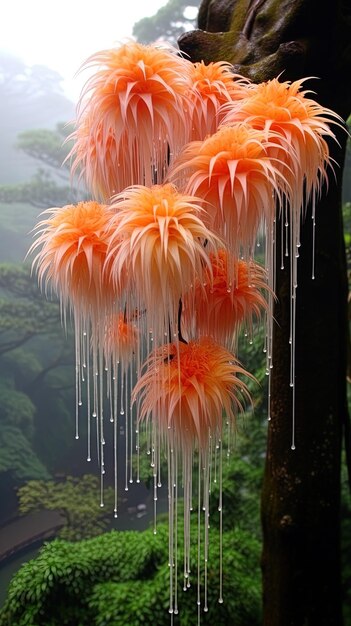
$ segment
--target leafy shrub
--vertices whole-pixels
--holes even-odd
[[[92,539],[72,544],[58,539],[44,547],[37,558],[23,565],[11,582],[6,602],[0,614],[0,626],[101,626],[156,626],[169,625],[169,612],[168,526],[160,523],[156,536],[150,529],[141,533],[133,531],[122,532],[114,531]],[[211,528],[208,570],[208,613],[202,612],[201,621],[204,625],[209,624],[245,626],[257,626],[260,622],[260,598],[259,543],[245,531],[236,530],[223,533],[223,584],[224,604],[218,604],[219,588],[219,532]],[[179,566],[179,614],[174,617],[174,625],[189,626],[197,619],[197,578],[194,572],[191,586],[186,592],[182,592],[182,558],[180,545]],[[191,555],[195,573],[197,569],[197,531],[195,527],[191,543]]]

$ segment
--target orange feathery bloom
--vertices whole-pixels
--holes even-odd
[[[188,293],[184,299],[184,313],[185,325],[193,316],[195,328],[199,334],[212,337],[217,341],[233,350],[239,328],[245,323],[247,330],[252,330],[254,319],[260,319],[261,313],[268,310],[268,303],[264,294],[268,291],[266,270],[252,260],[247,261],[234,259],[225,249],[221,249],[215,254],[210,253],[211,271],[207,267],[204,271],[202,284],[196,284],[195,293]]]
[[[294,82],[286,81],[281,83],[278,78],[249,87],[248,96],[239,102],[224,105],[222,109],[224,125],[245,121],[255,128],[264,130],[268,138],[274,132],[274,144],[269,154],[282,160],[287,164],[289,169],[284,169],[284,174],[288,179],[290,187],[294,192],[292,202],[296,210],[300,209],[303,199],[303,184],[305,181],[307,198],[319,191],[322,182],[327,180],[327,167],[330,163],[329,151],[326,138],[336,139],[330,127],[331,123],[338,124],[343,121],[335,112],[322,106],[314,100],[306,96],[311,92],[302,89],[303,84],[307,79],[301,79]],[[277,143],[282,145],[283,150],[277,150]]]
[[[210,232],[201,219],[202,211],[197,197],[180,194],[172,184],[148,187],[140,186],[131,187],[115,197],[111,207],[115,212],[110,224],[111,237],[109,245],[108,262],[111,258],[111,280],[119,286],[125,281],[125,286],[128,314],[136,305],[139,311],[145,309],[149,327],[155,330],[168,331],[169,324],[175,333],[180,296],[202,275],[203,268],[210,265],[208,253],[218,247],[218,238]]]
[[[206,64],[203,61],[192,64],[190,77],[192,82],[192,90],[189,96],[194,100],[192,140],[201,140],[205,139],[207,135],[212,134],[216,131],[221,120],[218,115],[221,105],[229,102],[238,100],[247,96],[247,88],[250,83],[249,80],[233,73],[233,69],[231,64],[226,62],[213,62]]]
[[[207,450],[209,442],[209,434],[220,437],[224,412],[228,421],[234,422],[236,413],[243,409],[243,400],[249,398],[249,393],[239,374],[252,377],[244,371],[230,352],[209,338],[203,337],[196,341],[192,341],[187,344],[182,342],[167,344],[150,355],[145,363],[145,371],[134,387],[132,401],[138,400],[139,420],[151,419],[156,425],[158,430],[164,437],[171,428],[175,441],[183,451],[197,444],[200,449]]]
[[[56,207],[43,211],[50,216],[39,222],[36,228],[39,235],[31,247],[29,253],[41,248],[33,262],[33,267],[37,266],[39,282],[46,287],[50,285],[59,296],[64,306],[70,306],[78,317],[100,317],[101,313],[114,298],[112,287],[103,277],[103,267],[105,263],[108,243],[108,225],[111,215],[110,210],[107,206],[94,201],[80,202],[76,205],[67,205],[61,208]]]
[[[231,250],[237,255],[241,245],[247,252],[254,245],[259,225],[264,218],[270,225],[274,217],[276,202],[282,203],[282,191],[287,189],[286,180],[274,161],[268,155],[268,148],[273,145],[272,138],[266,139],[263,132],[243,123],[230,126],[223,126],[214,134],[202,142],[194,141],[186,145],[169,173],[170,179],[178,181],[179,186],[184,186],[185,193],[197,195],[209,204],[208,210],[211,226],[225,239]]]
[[[127,367],[138,348],[139,342],[139,331],[135,323],[126,320],[126,316],[122,313],[111,315],[106,321],[106,327],[104,345],[104,350],[106,362],[116,364],[117,362],[121,363],[123,367]]]
[[[73,158],[72,171],[80,170],[91,190],[99,197],[106,199],[133,184],[150,184],[162,182],[169,160],[190,137],[191,103],[187,96],[190,85],[189,77],[190,63],[182,58],[177,50],[154,45],[147,45],[131,42],[117,48],[99,52],[89,58],[83,67],[99,66],[98,70],[87,82],[79,101],[76,131],[70,136],[76,140],[69,156]]]

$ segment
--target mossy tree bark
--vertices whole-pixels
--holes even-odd
[[[311,279],[312,233],[310,206],[302,230],[302,243],[298,267],[296,346],[296,449],[291,451],[292,407],[292,391],[289,385],[290,367],[290,333],[289,266],[277,273],[277,304],[275,310],[273,365],[271,377],[271,409],[262,500],[263,551],[262,557],[264,626],[342,626],[340,567],[340,460],[344,425],[347,418],[346,397],[347,280],[343,238],[341,200],[342,173],[347,133],[337,129],[340,146],[331,145],[331,154],[338,164],[335,179],[331,173],[329,188],[324,190],[316,208],[315,281]],[[179,47],[190,55],[192,61],[230,61],[237,72],[259,82],[277,77],[283,71],[283,81],[313,76],[320,78],[307,84],[317,92],[314,98],[347,119],[351,108],[351,82],[349,78],[351,65],[351,11],[342,0],[325,0],[322,7],[319,0],[203,0],[199,13],[199,29],[185,34],[179,40]]]

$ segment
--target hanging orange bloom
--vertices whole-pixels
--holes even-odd
[[[49,216],[37,225],[36,230],[39,235],[29,250],[30,254],[38,248],[41,248],[33,262],[33,267],[37,267],[40,284],[46,288],[50,285],[59,296],[64,307],[70,306],[78,317],[93,317],[97,320],[115,297],[111,284],[104,280],[103,267],[106,262],[106,255],[109,237],[108,226],[111,215],[109,207],[94,201],[87,201],[46,210],[42,213]]]
[[[257,129],[263,130],[268,138],[274,133],[274,145],[269,153],[273,157],[277,156],[288,165],[289,169],[284,168],[284,175],[288,178],[290,189],[294,191],[292,203],[298,211],[303,203],[303,185],[305,181],[307,200],[320,190],[321,183],[327,180],[327,168],[330,164],[329,150],[326,138],[335,139],[335,135],[331,129],[330,124],[341,123],[341,118],[337,114],[307,96],[311,92],[302,89],[306,78],[292,82],[288,81],[280,82],[277,78],[250,87],[247,97],[238,102],[225,105],[222,110],[224,116],[223,123],[230,124],[245,121]],[[281,144],[283,150],[277,150],[277,143]]]
[[[210,223],[213,227],[226,241],[232,251],[238,256],[241,245],[246,252],[254,246],[259,226],[263,219],[268,223],[272,223],[275,213],[276,202],[282,203],[282,191],[287,189],[286,180],[274,161],[268,155],[268,148],[273,145],[273,139],[267,140],[262,131],[256,130],[247,124],[241,124],[223,126],[214,134],[203,141],[193,141],[185,146],[169,174],[171,179],[177,181],[180,186],[184,186],[185,192],[199,196],[207,203]]]
[[[131,187],[115,197],[111,208],[116,212],[110,223],[111,236],[108,261],[111,257],[111,279],[119,287],[124,281],[128,314],[136,307],[140,310],[146,309],[148,326],[161,334],[162,344],[164,340],[163,334],[171,329],[177,334],[177,321],[179,301],[183,293],[202,275],[203,267],[210,266],[209,252],[217,247],[218,239],[205,225],[201,218],[203,212],[196,197],[180,194],[172,184],[148,187],[140,186]]]
[[[190,137],[191,103],[187,96],[190,87],[189,74],[190,63],[182,58],[178,50],[154,45],[147,45],[131,42],[117,48],[99,52],[89,58],[82,67],[98,67],[97,71],[87,82],[79,101],[76,131],[70,136],[76,140],[70,155],[73,159],[72,171],[80,170],[92,192],[105,200],[132,184],[150,184],[162,182],[170,159]]]
[[[165,437],[170,428],[180,449],[188,449],[194,446],[204,450],[208,449],[209,435],[220,436],[222,430],[223,412],[228,420],[234,423],[237,412],[243,410],[243,401],[250,399],[247,388],[239,375],[249,376],[238,364],[234,356],[227,350],[206,336],[196,341],[192,341],[187,344],[182,342],[167,344],[150,355],[145,364],[145,371],[136,384],[133,393],[133,401],[138,400],[140,409],[139,420],[151,419],[156,423],[158,431]]]
[[[254,321],[260,319],[263,312],[268,312],[268,304],[265,296],[268,288],[265,268],[251,260],[247,261],[235,259],[225,249],[221,249],[215,254],[210,253],[211,268],[206,268],[203,274],[202,283],[196,285],[195,293],[188,293],[184,299],[184,311],[185,325],[191,326],[193,318],[195,329],[199,334],[212,337],[218,342],[227,346],[230,350],[235,348],[239,330],[244,326],[251,333]]]
[[[104,350],[106,362],[116,364],[117,362],[122,364],[124,370],[130,363],[139,346],[139,331],[135,322],[127,320],[125,313],[119,313],[110,316],[106,322],[106,326],[104,344]]]
[[[229,102],[239,100],[247,96],[247,86],[251,83],[246,79],[233,73],[233,69],[231,64],[226,62],[213,62],[206,64],[203,61],[192,64],[190,78],[192,82],[192,90],[189,96],[194,100],[193,117],[193,127],[191,140],[202,140],[216,131],[221,120],[219,114],[219,110],[222,105]]]

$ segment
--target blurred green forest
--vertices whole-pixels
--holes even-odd
[[[160,519],[157,536],[150,530],[140,532],[108,530],[113,513],[112,494],[107,487],[105,510],[99,508],[98,465],[86,466],[86,431],[82,423],[80,441],[75,440],[74,342],[71,328],[65,333],[61,324],[59,303],[53,297],[45,298],[39,289],[26,255],[32,240],[31,232],[42,209],[81,200],[86,191],[72,183],[67,166],[61,166],[70,146],[64,142],[70,132],[75,106],[62,93],[59,75],[42,66],[27,67],[22,61],[1,53],[0,61],[0,256],[0,532],[18,516],[41,510],[57,510],[64,516],[60,537],[43,546],[38,557],[24,565],[14,577],[0,615],[0,626],[73,626],[106,626],[150,624],[168,624],[168,525]],[[252,343],[242,338],[239,357],[243,364],[259,380],[254,389],[255,407],[240,423],[235,449],[225,459],[223,471],[224,529],[224,605],[218,605],[219,584],[218,573],[219,536],[216,486],[212,492],[209,575],[209,611],[201,617],[203,624],[235,624],[239,626],[258,626],[260,622],[260,492],[265,455],[267,415],[267,382],[262,334],[258,330]],[[142,42],[152,41],[162,34],[167,41],[175,41],[184,30],[194,26],[194,20],[184,17],[187,7],[198,7],[201,1],[170,0],[154,18],[143,18],[134,26],[134,35]],[[345,622],[351,624],[351,564],[347,556],[351,551],[351,501],[345,461],[342,476],[342,545]],[[348,270],[351,284],[351,146],[349,142],[345,166],[343,197]],[[187,626],[193,623],[196,589],[196,583],[181,598],[181,610],[177,623]],[[148,481],[148,463],[145,456],[142,464],[144,482]],[[195,563],[197,537],[193,537]]]

